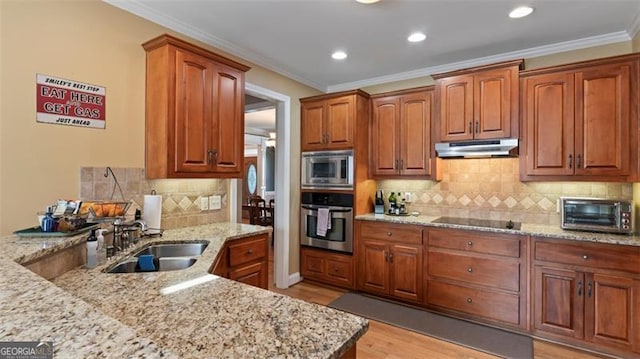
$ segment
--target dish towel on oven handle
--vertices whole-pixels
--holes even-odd
[[[316,235],[323,237],[326,236],[328,230],[331,229],[331,214],[329,208],[318,208],[317,222],[316,229]]]

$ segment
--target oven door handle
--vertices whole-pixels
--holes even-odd
[[[345,213],[352,212],[353,208],[335,207],[329,207],[328,206],[330,212],[339,213]],[[300,206],[304,209],[305,209],[313,211],[317,211],[320,208],[326,208],[328,207],[317,206],[307,206],[304,205]]]

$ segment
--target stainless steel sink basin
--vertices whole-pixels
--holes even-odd
[[[157,267],[155,271],[168,271],[184,269],[190,267],[197,261],[196,258],[186,257],[165,257],[161,258],[157,258]],[[108,273],[124,273],[145,272],[149,272],[141,270],[136,257],[134,257],[119,263],[108,271]]]
[[[207,248],[209,242],[196,242],[194,243],[187,243],[167,244],[163,243],[157,244],[150,244],[134,254],[134,257],[138,257],[141,255],[148,255],[150,254],[157,258],[172,257],[193,257],[201,255],[203,251]]]
[[[143,255],[152,255],[155,267],[155,271],[168,271],[184,269],[193,265],[197,261],[196,257],[200,256],[208,246],[209,241],[197,241],[199,242],[181,243],[163,243],[149,244],[137,251],[131,256],[124,259],[106,271],[109,273],[121,273],[150,272],[141,269],[138,263],[139,257]]]

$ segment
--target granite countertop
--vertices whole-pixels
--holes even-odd
[[[527,235],[550,238],[603,243],[634,246],[640,246],[640,235],[635,235],[614,234],[563,230],[558,226],[523,223],[520,230],[481,227],[452,224],[438,223],[433,222],[439,216],[428,216],[424,215],[412,216],[395,216],[383,214],[375,214],[371,213],[357,216],[354,218],[358,220],[381,221],[395,223],[414,224],[434,227],[464,229],[501,233],[507,233]]]
[[[2,313],[0,328],[0,341],[53,340],[56,354],[64,356],[127,357],[157,356],[186,358],[193,357],[242,358],[249,357],[272,358],[339,358],[368,330],[368,320],[353,315],[212,275],[207,273],[226,240],[271,232],[267,227],[224,223],[165,231],[161,238],[148,239],[143,242],[175,242],[207,240],[209,245],[193,266],[182,270],[165,272],[109,274],[105,272],[118,258],[93,269],[78,268],[64,274],[50,283],[17,263],[28,262],[61,248],[67,247],[84,240],[84,236],[50,242],[50,247],[43,250],[41,240],[22,241],[12,237],[0,238],[0,292]]]

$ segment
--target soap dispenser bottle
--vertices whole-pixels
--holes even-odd
[[[98,257],[97,248],[98,244],[98,240],[95,234],[95,229],[92,229],[89,236],[87,238],[87,257],[86,268],[95,268],[97,265]]]
[[[105,229],[96,229],[97,246],[98,260],[98,264],[100,264],[102,260],[106,261],[106,248],[104,238],[104,232],[108,231]]]

